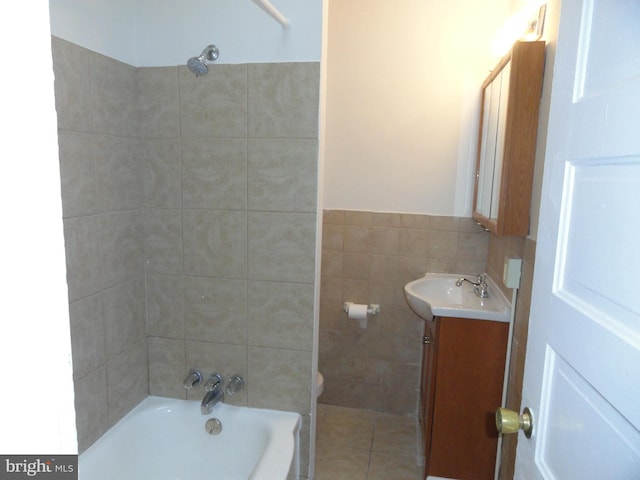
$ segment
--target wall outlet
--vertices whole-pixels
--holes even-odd
[[[503,281],[505,286],[509,288],[519,288],[521,275],[522,260],[518,258],[513,258],[505,257],[503,275]]]

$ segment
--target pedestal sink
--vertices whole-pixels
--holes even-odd
[[[498,287],[491,279],[487,277],[489,297],[481,298],[475,295],[471,284],[464,281],[460,287],[456,285],[457,280],[464,277],[474,281],[477,276],[451,274],[427,273],[424,277],[407,283],[404,288],[405,297],[410,307],[417,315],[426,320],[433,320],[433,316],[462,318],[510,322],[510,305]]]

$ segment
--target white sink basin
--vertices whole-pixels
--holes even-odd
[[[473,275],[465,275],[428,273],[423,277],[408,283],[404,287],[405,297],[409,305],[415,313],[425,320],[433,320],[433,316],[452,317],[509,322],[510,318],[510,305],[500,290],[491,279],[487,277],[488,291],[489,297],[481,298],[474,294],[472,285],[465,281],[460,287],[456,286],[456,281],[464,276],[474,282],[477,277]]]

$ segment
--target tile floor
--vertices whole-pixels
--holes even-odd
[[[422,467],[418,463],[417,449],[419,427],[415,418],[323,404],[318,404],[315,480],[421,480]]]

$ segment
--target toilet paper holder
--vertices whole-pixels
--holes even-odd
[[[369,304],[367,307],[367,315],[377,315],[380,311],[380,305],[378,304]],[[354,302],[344,302],[343,306],[343,310],[345,313],[349,313],[349,309],[351,305],[354,305]]]

